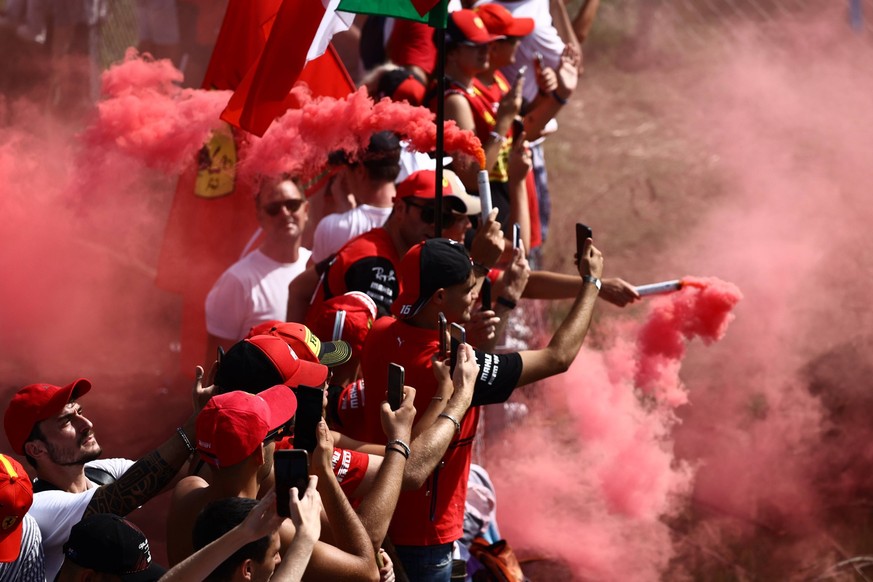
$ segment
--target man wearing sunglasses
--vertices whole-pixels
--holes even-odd
[[[233,265],[217,280],[206,299],[206,321],[209,338],[207,361],[213,361],[217,346],[227,348],[243,338],[251,327],[269,320],[284,320],[288,297],[288,284],[303,271],[310,256],[310,251],[301,246],[301,237],[307,221],[308,203],[294,179],[286,175],[276,178],[263,180],[255,201],[258,221],[264,237],[259,247]]]
[[[313,267],[290,286],[287,321],[304,321],[310,302],[315,306],[330,298],[352,291],[360,291],[370,296],[376,304],[380,315],[390,314],[390,306],[397,294],[398,283],[395,271],[401,257],[413,246],[434,236],[436,215],[435,210],[435,172],[431,170],[419,170],[398,185],[392,213],[383,227],[374,229],[350,241],[333,257]],[[478,197],[467,194],[459,179],[453,172],[446,170],[442,184],[444,197],[442,221],[443,230],[459,231],[461,237],[471,226],[469,217],[480,214],[481,206]],[[485,269],[494,265],[503,250],[503,234],[493,216],[474,238],[471,253],[475,262]]]

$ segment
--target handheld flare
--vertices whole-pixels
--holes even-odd
[[[680,290],[683,285],[683,280],[672,280],[638,286],[635,288],[640,296],[669,293]]]

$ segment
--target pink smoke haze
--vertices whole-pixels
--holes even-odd
[[[154,61],[143,59],[130,48],[125,60],[106,71],[103,76],[101,101],[97,104],[97,119],[84,133],[87,155],[94,157],[105,155],[126,155],[147,167],[157,169],[169,174],[181,172],[207,139],[212,131],[222,125],[217,116],[226,104],[231,92],[182,89],[177,85],[182,79],[181,73],[165,60]]]
[[[353,160],[367,145],[371,136],[378,131],[394,131],[408,139],[412,148],[424,152],[431,152],[435,146],[434,114],[423,107],[414,107],[404,102],[392,102],[387,98],[375,103],[363,88],[343,99],[324,97],[313,98],[303,86],[293,89],[302,108],[288,111],[271,126],[262,139],[250,136],[241,169],[243,175],[247,180],[259,174],[272,175],[281,172],[300,173],[306,181],[318,174],[323,168],[329,153],[336,150],[346,150]],[[445,123],[445,150],[451,154],[482,158],[481,144],[472,132],[458,129],[452,121]]]
[[[664,280],[683,272],[710,274],[737,286],[710,285],[702,290],[690,289],[646,303],[646,320],[640,324],[599,321],[594,339],[609,344],[603,353],[584,350],[568,374],[545,384],[524,400],[534,411],[522,425],[502,434],[499,468],[490,469],[500,493],[498,509],[502,535],[514,544],[563,559],[578,580],[812,579],[843,558],[869,554],[869,498],[873,485],[873,437],[871,433],[873,354],[869,284],[873,270],[873,207],[870,203],[873,139],[871,48],[865,36],[852,37],[845,24],[844,3],[822,10],[814,22],[772,21],[765,32],[732,28],[729,45],[697,54],[671,55],[676,61],[646,78],[648,83],[675,83],[659,114],[688,140],[690,164],[699,148],[707,157],[705,172],[721,184],[717,193],[689,188],[688,197],[706,196],[703,217],[678,226],[676,238],[657,253],[641,252],[632,269],[614,273],[606,250],[606,273],[639,280]],[[687,345],[688,331],[702,341]]]

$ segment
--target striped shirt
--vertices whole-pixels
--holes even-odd
[[[37,523],[28,513],[24,518],[20,554],[14,562],[0,563],[0,582],[45,582],[44,556],[41,533]]]

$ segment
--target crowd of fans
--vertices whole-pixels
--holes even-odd
[[[588,330],[598,296],[620,307],[639,298],[634,288],[620,278],[603,279],[603,258],[590,238],[582,241],[574,275],[533,270],[530,261],[547,234],[550,208],[542,141],[557,130],[555,116],[573,96],[583,66],[580,45],[591,25],[598,0],[588,0],[572,21],[561,1],[519,0],[452,7],[446,31],[446,93],[436,93],[434,30],[423,24],[370,17],[362,29],[360,59],[370,71],[363,81],[372,94],[430,107],[443,98],[447,117],[477,134],[483,146],[494,209],[484,217],[475,168],[462,158],[453,161],[438,186],[431,158],[408,151],[401,137],[387,131],[374,134],[364,152],[337,152],[325,161],[330,177],[317,193],[306,192],[295,175],[262,176],[253,206],[263,235],[259,246],[225,271],[206,298],[208,361],[218,358],[208,375],[198,367],[190,419],[140,460],[104,459],[85,409],[93,386],[84,378],[63,386],[32,384],[19,390],[5,408],[4,426],[12,451],[26,459],[33,482],[17,460],[0,454],[0,580],[459,580],[484,567],[469,550],[499,540],[499,531],[487,508],[488,474],[471,464],[482,406],[506,403],[515,389],[566,371],[577,355]],[[498,348],[511,312],[526,298],[573,300],[570,308],[544,348],[513,352]],[[132,522],[154,496],[168,489],[173,497],[166,519],[169,571],[152,562],[148,541]],[[289,489],[284,470],[303,448],[310,476]],[[393,405],[385,399],[392,363],[402,366],[406,377]],[[331,214],[310,207],[312,196],[330,199]],[[436,216],[435,190],[443,192],[443,213]],[[169,46],[179,39],[154,36],[150,41]],[[25,3],[12,3],[27,27]]]

